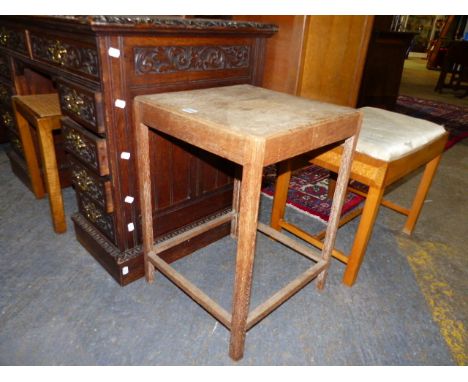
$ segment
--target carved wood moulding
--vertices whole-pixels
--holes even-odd
[[[135,71],[138,75],[150,73],[161,74],[185,71],[204,71],[230,69],[239,69],[249,67],[251,54],[250,45],[237,45],[235,46],[169,46],[147,47],[138,47],[134,48],[134,55]]]
[[[229,30],[250,29],[254,29],[272,32],[278,31],[278,26],[275,24],[269,24],[251,21],[247,21],[219,19],[190,18],[144,15],[146,16],[110,15],[95,15],[91,16],[58,16],[58,18],[63,18],[69,20],[73,20],[83,24],[98,25],[146,25],[158,27],[181,29],[187,29],[200,30],[198,29],[220,28]]]
[[[33,54],[35,57],[66,68],[98,78],[99,74],[98,57],[97,50],[93,48],[82,47],[78,47],[66,42],[57,39],[42,37],[35,35],[31,35],[31,45]]]

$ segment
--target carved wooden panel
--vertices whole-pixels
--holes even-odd
[[[158,74],[179,72],[184,71],[202,71],[245,68],[249,67],[251,53],[249,45],[235,45],[233,46],[174,46],[140,47],[134,48],[135,71],[138,74],[154,73]]]
[[[66,82],[58,82],[57,85],[62,113],[69,116],[72,119],[97,133],[104,133],[105,130],[102,106],[102,97],[101,93],[89,90],[77,85]]]
[[[105,139],[100,138],[87,131],[68,118],[63,118],[62,122],[63,126],[63,133],[66,150],[96,171],[101,176],[109,175],[109,168],[107,154],[106,143]]]
[[[91,77],[98,78],[99,74],[98,54],[95,47],[81,46],[78,43],[65,41],[60,38],[40,36],[36,34],[31,33],[30,39],[33,57],[45,61],[54,65],[63,67],[72,71]]]
[[[12,28],[8,26],[0,26],[0,46],[17,51],[23,53],[27,53],[26,42],[24,31]]]

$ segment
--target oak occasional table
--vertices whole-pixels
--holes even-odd
[[[235,85],[226,87],[139,96],[134,101],[138,171],[139,191],[142,214],[142,223],[145,275],[148,282],[153,282],[155,269],[160,271],[231,331],[229,355],[235,360],[239,360],[243,355],[246,331],[266,316],[316,277],[319,290],[324,286],[331,252],[333,248],[357,136],[361,121],[361,114],[355,109],[313,101],[248,85]],[[229,160],[241,166],[242,173],[235,182],[232,211],[193,229],[161,242],[154,243],[154,232],[152,210],[153,196],[151,190],[149,139],[150,130],[171,136],[182,141]],[[322,252],[317,252],[263,224],[258,222],[258,213],[263,167],[345,140],[343,157],[339,173],[329,222]],[[232,308],[232,315],[160,258],[158,254],[167,249],[226,222],[231,222],[231,236],[237,238],[237,253]],[[249,308],[256,235],[257,230],[271,237],[314,261],[314,265],[267,300],[249,313]]]

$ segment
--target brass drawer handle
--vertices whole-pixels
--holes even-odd
[[[75,150],[79,151],[87,147],[86,143],[84,141],[80,135],[73,131],[69,131],[67,135],[66,136],[67,141],[73,146]]]
[[[78,94],[75,90],[73,90],[68,94],[64,96],[65,103],[65,107],[72,112],[77,115],[81,115],[81,110],[85,103],[85,101]]]
[[[51,58],[54,62],[61,65],[65,65],[66,62],[67,50],[61,43],[61,42],[57,40],[53,45],[47,48]]]
[[[85,170],[77,170],[73,171],[73,177],[76,183],[82,191],[89,191],[91,186],[93,186],[94,182],[93,181],[87,174]]]
[[[98,222],[102,217],[102,216],[101,212],[97,209],[93,203],[85,202],[83,204],[84,211],[86,215],[87,218],[94,223]]]
[[[0,33],[0,44],[4,46],[8,46],[7,45],[10,38],[10,32],[7,31],[3,28],[1,32]]]

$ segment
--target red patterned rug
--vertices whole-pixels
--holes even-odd
[[[322,168],[312,165],[293,173],[288,193],[288,205],[298,210],[327,223],[331,207],[331,201],[327,196],[329,171]],[[447,149],[468,136],[468,107],[464,107],[406,96],[399,96],[395,111],[404,114],[428,120],[443,125],[449,132],[450,136],[446,148]],[[273,197],[276,174],[275,166],[268,166],[264,172],[264,179],[262,191],[265,196]],[[349,213],[363,201],[362,197],[352,193],[348,193],[342,210],[342,215]],[[360,189],[365,186],[357,185]]]
[[[466,107],[413,97],[402,95],[398,97],[395,111],[404,114],[418,118],[425,119],[444,126],[449,133],[449,139],[445,148],[448,149],[468,136],[468,99]]]

